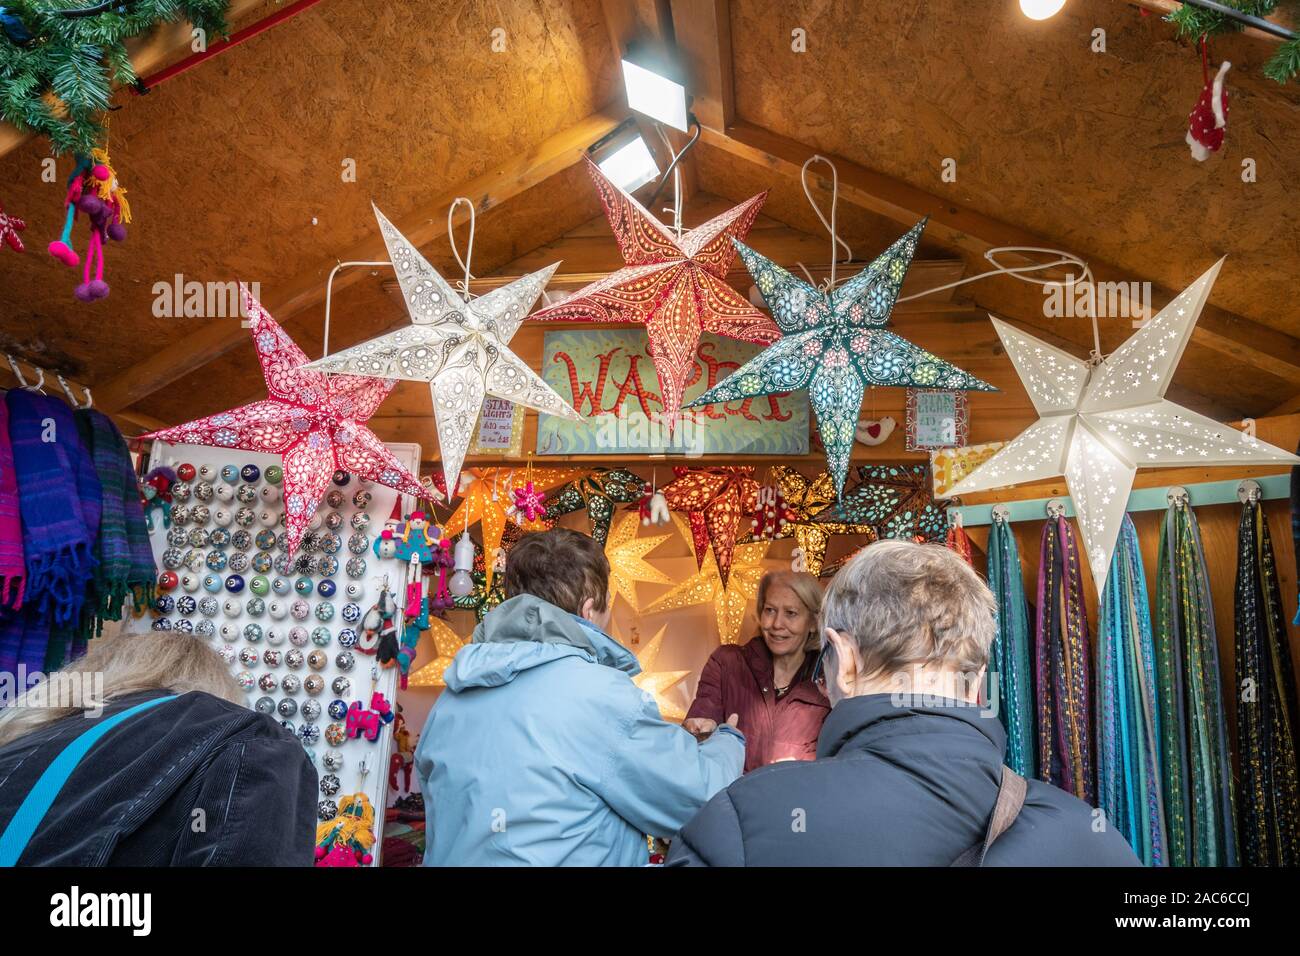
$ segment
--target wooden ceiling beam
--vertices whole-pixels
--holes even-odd
[[[671,9],[678,50],[688,79],[688,88],[693,98],[691,109],[704,127],[717,131],[726,131],[735,121],[734,83],[729,0],[672,0]]]
[[[543,182],[578,162],[591,144],[617,127],[628,115],[621,109],[608,109],[595,113],[531,149],[448,191],[423,206],[393,220],[411,243],[420,248],[447,234],[447,210],[457,197],[469,197],[478,215]],[[210,322],[187,337],[184,349],[161,349],[97,388],[97,402],[112,412],[128,407],[247,341],[247,333],[240,322],[227,319]],[[386,249],[377,228],[370,231],[364,239],[330,259],[286,282],[277,283],[272,293],[265,296],[265,304],[283,325],[294,315],[323,301],[328,273],[338,261],[372,261],[386,258]],[[360,280],[368,271],[353,269],[340,272],[334,282],[334,294]],[[459,213],[456,221],[467,219],[469,213]]]
[[[1184,4],[1179,0],[1121,0],[1127,5],[1140,7],[1151,12],[1159,14],[1163,17],[1181,8]],[[1271,33],[1252,27],[1246,27],[1240,32],[1255,39],[1264,39],[1276,44],[1281,42],[1281,38]],[[1284,26],[1288,25],[1269,17],[1263,17]]]
[[[125,43],[137,76],[146,76],[169,64],[172,60],[191,53],[193,40],[191,23],[183,19],[175,22],[163,24],[150,33],[130,39]],[[0,123],[0,158],[14,150],[33,137],[32,133],[20,130],[8,123]],[[265,0],[230,0],[226,15],[227,23],[232,26],[251,12],[266,5]]]
[[[833,157],[839,173],[839,195],[843,200],[904,225],[912,225],[922,216],[929,216],[926,237],[978,259],[995,247],[1017,246],[1040,247],[1052,245],[1050,241],[839,157]],[[1205,307],[1193,333],[1193,342],[1290,381],[1300,381],[1300,340],[1277,330],[1210,304]],[[713,147],[779,175],[799,179],[804,161],[817,151],[790,138],[744,123],[737,123],[724,132],[704,129],[703,140]],[[1087,257],[1097,282],[1130,282],[1136,279],[1129,271]],[[1176,293],[1150,282],[1153,309],[1158,310],[1174,298]],[[1001,259],[1005,264],[1028,264],[1028,259],[1008,254]]]

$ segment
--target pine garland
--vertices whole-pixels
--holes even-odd
[[[229,0],[122,0],[107,10],[90,16],[69,17],[63,13],[93,6],[95,0],[6,0],[0,8],[0,118],[20,129],[47,137],[55,154],[71,152],[88,155],[103,139],[102,115],[109,107],[113,84],[133,84],[137,79],[124,43],[128,39],[149,32],[161,23],[185,19],[214,39],[226,35],[225,16]]]
[[[1217,35],[1228,32],[1241,32],[1243,25],[1218,12],[1185,4],[1165,17],[1176,26],[1178,35],[1196,40],[1205,35]],[[1278,51],[1264,67],[1264,74],[1282,85],[1300,73],[1300,36],[1283,42]],[[1252,16],[1266,18],[1283,4],[1284,0],[1219,0],[1225,5]],[[1300,12],[1300,4],[1294,0],[1286,0],[1285,5]]]

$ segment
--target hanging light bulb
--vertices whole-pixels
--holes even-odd
[[[452,594],[458,597],[463,597],[471,593],[474,586],[470,571],[473,565],[474,555],[474,548],[473,543],[466,531],[457,542],[454,551],[454,572],[448,583],[448,588]]]
[[[1064,6],[1065,0],[1019,0],[1019,4],[1023,14],[1031,20],[1045,20],[1057,14]]]

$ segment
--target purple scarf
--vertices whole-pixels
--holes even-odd
[[[9,434],[9,417],[6,403],[0,402],[0,614],[21,608],[23,600],[25,569],[17,483]]]
[[[9,430],[17,478],[27,576],[25,598],[26,625],[17,636],[12,624],[0,632],[0,670],[12,670],[20,663],[35,671],[45,666],[51,631],[68,631],[79,621],[95,562],[94,549],[100,520],[102,491],[93,463],[82,442],[70,408],[59,399],[20,389],[8,391]]]

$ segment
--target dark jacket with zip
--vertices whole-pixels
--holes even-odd
[[[309,866],[313,864],[317,775],[301,744],[272,718],[202,692],[188,693],[126,719],[94,744],[71,774],[18,861],[18,865],[101,866]],[[99,719],[76,715],[53,722],[0,748],[0,830],[6,825],[44,770],[69,743],[99,720],[168,692],[153,689],[109,701]]]
[[[816,756],[818,735],[830,708],[828,700],[811,678],[815,663],[815,655],[808,655],[785,695],[778,699],[775,692],[773,657],[761,635],[742,645],[723,645],[713,652],[703,668],[687,718],[708,718],[721,725],[733,714],[738,714],[738,725],[746,738],[744,773],[782,759],[811,760]]]
[[[746,775],[710,800],[672,843],[668,865],[753,866],[951,865],[962,853],[983,840],[998,792],[1006,740],[1000,720],[983,709],[943,700],[911,706],[896,705],[891,695],[871,695],[840,700],[822,727],[815,762],[775,764]],[[1119,832],[1087,804],[1048,783],[1030,779],[1023,807],[1014,824],[991,846],[984,864],[990,866],[1136,866],[1141,864]]]

